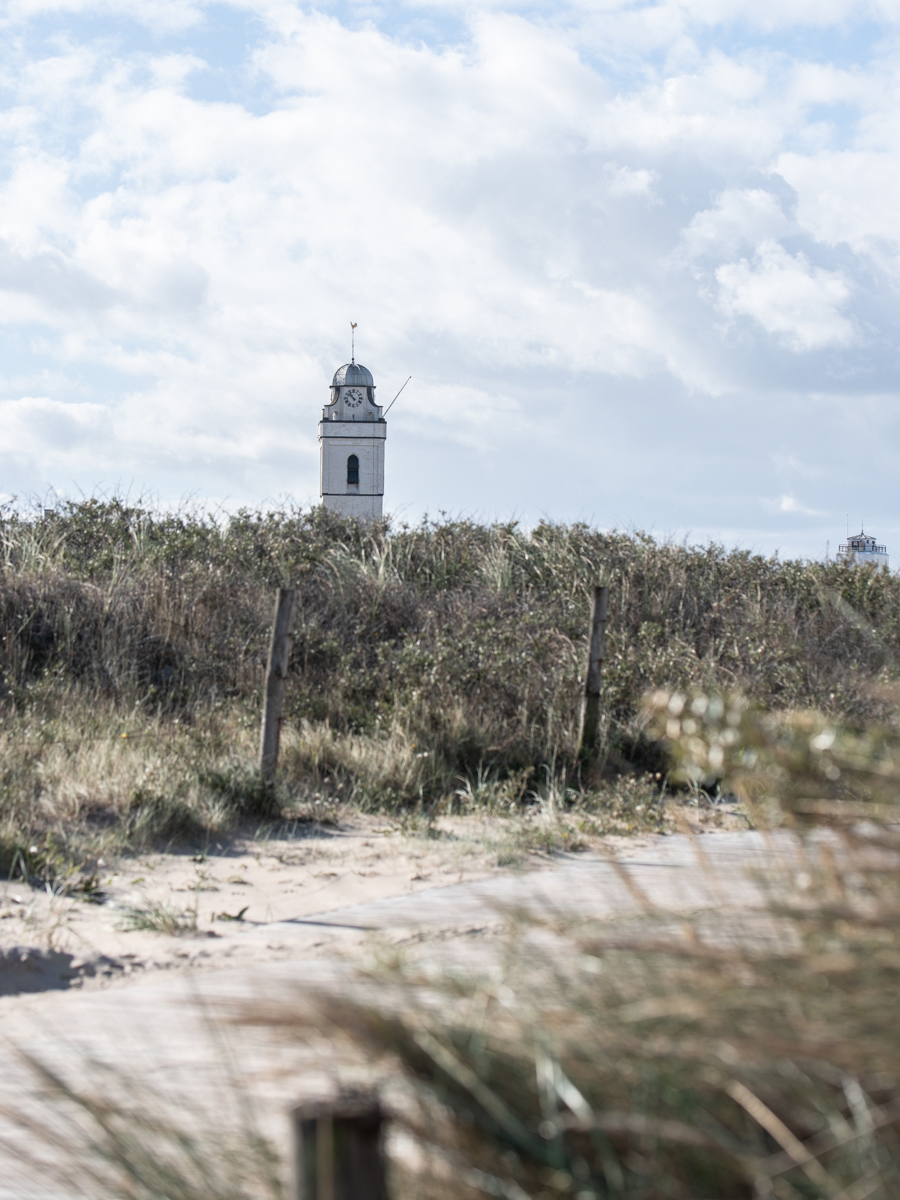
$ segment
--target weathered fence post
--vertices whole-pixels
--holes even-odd
[[[382,1142],[382,1113],[376,1096],[364,1094],[342,1096],[333,1101],[303,1105],[292,1111],[294,1200],[388,1200]]]
[[[296,597],[294,589],[279,588],[276,596],[275,609],[266,675],[260,746],[260,768],[263,779],[268,783],[274,780],[278,757],[286,678],[291,648],[291,627]]]
[[[585,685],[579,746],[579,759],[586,763],[596,756],[600,740],[600,697],[603,661],[605,654],[605,636],[609,598],[609,587],[597,585],[594,589],[591,624],[589,657]]]

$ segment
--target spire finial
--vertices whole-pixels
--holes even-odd
[[[351,363],[355,363],[355,330],[357,326],[357,323],[351,321]]]

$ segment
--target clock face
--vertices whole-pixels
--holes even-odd
[[[344,402],[348,407],[355,408],[359,406],[363,400],[363,394],[361,390],[356,388],[351,388],[344,391]]]

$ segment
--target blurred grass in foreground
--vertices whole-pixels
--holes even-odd
[[[506,936],[484,943],[485,955],[450,957],[436,944],[408,952],[396,948],[354,988],[298,996],[296,1006],[260,1004],[243,1019],[324,1048],[336,1073],[354,1057],[368,1078],[380,1076],[408,1148],[393,1164],[393,1200],[496,1197],[524,1200],[890,1200],[900,1194],[900,1033],[896,1016],[900,969],[900,738],[891,727],[847,729],[817,713],[771,715],[734,694],[656,692],[645,713],[648,736],[664,738],[675,771],[694,784],[714,775],[753,809],[771,855],[762,877],[767,902],[755,910],[728,907],[730,878],[712,879],[723,895],[720,907],[686,913],[651,908],[630,919],[594,921],[510,913]],[[278,1196],[280,1169],[248,1120],[243,1134],[225,1142],[192,1133],[195,1121],[141,1102],[143,1084],[113,1072],[106,1087],[74,1086],[33,1062],[48,1103],[30,1130],[36,1163],[57,1155],[75,1194],[185,1200]],[[241,1084],[233,1080],[232,1108],[242,1112]],[[704,870],[704,838],[697,838],[697,870]]]
[[[397,958],[374,973],[387,1001],[328,994],[314,1016],[294,1016],[299,1035],[311,1024],[354,1045],[406,1084],[400,1119],[420,1147],[425,1166],[403,1184],[403,1195],[422,1197],[495,1195],[517,1200],[616,1198],[620,1200],[868,1200],[892,1200],[900,1194],[900,1027],[897,1019],[900,970],[900,738],[894,729],[848,730],[814,712],[775,717],[734,696],[656,693],[649,704],[648,728],[667,740],[678,770],[695,782],[713,774],[743,795],[765,830],[796,829],[794,842],[772,832],[767,909],[729,911],[727,882],[720,909],[677,915],[647,908],[638,920],[513,922],[509,939],[484,971]]]
[[[0,1143],[14,1169],[3,1181],[8,1195],[103,1198],[107,1200],[284,1200],[281,1166],[274,1146],[260,1133],[249,1097],[239,1078],[230,1072],[225,1052],[215,1093],[206,1105],[181,1102],[132,1072],[127,1063],[105,1064],[86,1058],[75,1080],[57,1065],[23,1052],[19,1056],[28,1069],[41,1103],[39,1109],[27,1101],[0,1109],[7,1128],[0,1132]]]

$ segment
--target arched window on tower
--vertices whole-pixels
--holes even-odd
[[[353,454],[348,457],[347,464],[347,481],[348,485],[352,484],[359,485],[359,461],[357,455]]]

